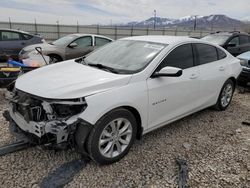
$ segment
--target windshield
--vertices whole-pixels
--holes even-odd
[[[85,63],[90,64],[101,64],[107,67],[113,68],[120,73],[133,73],[138,72],[145,68],[156,56],[166,45],[166,44],[155,43],[142,41],[124,40],[118,40],[107,45],[92,53],[84,59]]]
[[[70,42],[76,38],[74,35],[69,35],[65,36],[61,38],[60,38],[57,40],[51,43],[54,45],[60,46],[64,45],[68,45]]]
[[[202,39],[215,44],[222,45],[226,42],[229,37],[230,36],[224,35],[208,35],[202,38]]]

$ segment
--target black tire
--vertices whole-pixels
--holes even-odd
[[[51,54],[52,55],[48,55],[50,59],[49,60],[50,65],[52,63],[57,63],[61,61],[62,61],[62,59],[59,55]]]
[[[118,108],[118,109],[113,110],[102,117],[95,125],[90,134],[88,138],[87,144],[87,148],[89,155],[90,156],[92,160],[101,165],[110,164],[118,161],[124,157],[129,151],[136,137],[137,127],[137,125],[136,120],[134,116],[131,112],[127,110],[122,108]],[[99,140],[103,131],[109,123],[119,118],[124,118],[130,122],[132,129],[132,135],[129,143],[126,147],[126,149],[117,156],[116,157],[108,158],[104,156],[101,152],[99,148]]]
[[[226,109],[229,105],[231,102],[235,88],[235,83],[230,79],[228,79],[224,84],[221,90],[219,97],[218,97],[216,105],[214,106],[216,110],[221,111],[227,110]],[[223,96],[223,92],[226,86],[227,87],[229,85],[231,85],[232,89],[232,95],[228,104],[227,105],[223,105],[222,102],[222,100],[221,100]]]

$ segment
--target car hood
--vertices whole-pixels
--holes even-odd
[[[43,51],[49,51],[54,50],[58,48],[58,46],[49,44],[50,43],[41,43],[37,44],[31,45],[25,47],[25,48],[22,49],[27,52],[31,51],[35,49],[35,47],[41,47]]]
[[[250,60],[250,51],[243,53],[237,56],[237,58],[241,59]]]
[[[34,70],[23,75],[19,77],[16,81],[16,89],[20,90],[33,95],[45,98],[52,99],[70,99],[83,97],[106,91],[114,88],[123,86],[129,83],[131,75],[122,75],[116,74],[102,70],[75,62],[74,60],[71,60],[59,63],[50,65]]]

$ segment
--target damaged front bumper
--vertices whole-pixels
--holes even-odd
[[[84,98],[80,99],[60,100],[44,99],[39,97],[33,96],[24,92],[18,90],[8,95],[9,105],[9,121],[15,124],[21,131],[27,135],[31,136],[36,139],[39,143],[43,144],[47,144],[49,143],[57,145],[64,143],[68,143],[74,135],[78,125],[83,123],[84,121],[78,118],[79,114],[83,112],[86,109],[87,105]]]

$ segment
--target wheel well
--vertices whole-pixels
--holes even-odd
[[[122,108],[126,109],[132,113],[135,117],[137,122],[137,133],[136,138],[140,140],[142,136],[143,130],[141,119],[141,117],[138,111],[134,108],[130,106],[122,106]]]
[[[51,53],[53,54],[48,54],[49,58],[51,56],[58,57],[61,62],[63,59],[60,55],[56,54]]]
[[[236,87],[236,83],[237,83],[236,79],[233,77],[228,78],[233,81],[234,85],[234,87]]]

